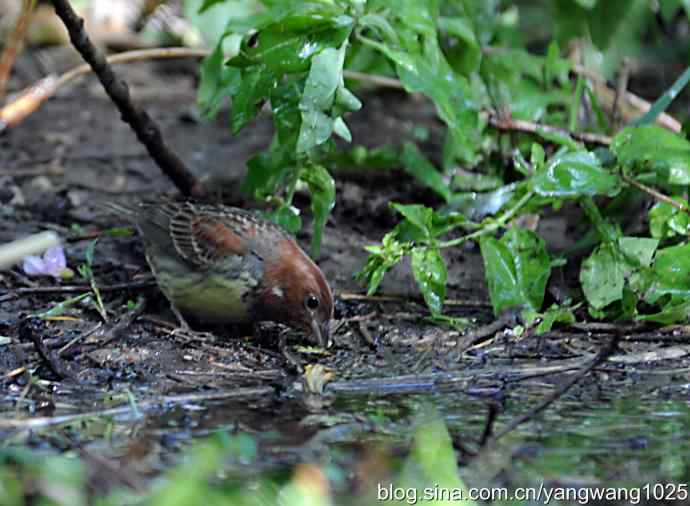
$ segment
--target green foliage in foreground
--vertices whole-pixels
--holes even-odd
[[[291,201],[298,184],[309,189],[315,220],[313,252],[319,249],[323,227],[335,201],[335,185],[329,169],[344,161],[362,168],[399,167],[433,192],[441,204],[435,210],[418,204],[390,203],[402,220],[378,245],[369,247],[370,258],[359,275],[373,294],[389,268],[409,256],[413,275],[433,316],[441,318],[448,275],[442,251],[472,240],[479,242],[495,314],[519,306],[532,321],[571,321],[569,308],[553,308],[541,315],[551,269],[573,260],[567,256],[552,258],[543,239],[530,230],[515,227],[514,219],[526,213],[545,213],[571,202],[580,207],[592,226],[580,245],[591,253],[581,264],[580,284],[591,315],[603,318],[634,318],[666,323],[687,320],[690,315],[689,219],[685,199],[690,178],[690,144],[685,137],[651,124],[690,80],[687,71],[650,111],[625,128],[611,126],[587,78],[573,76],[573,61],[562,58],[560,49],[575,40],[583,46],[584,62],[600,62],[592,70],[608,78],[623,56],[640,53],[642,33],[653,32],[657,18],[671,22],[688,4],[668,0],[656,15],[646,0],[568,0],[538,3],[501,0],[306,0],[292,1],[206,0],[198,5],[201,16],[228,21],[214,42],[215,50],[203,63],[199,103],[208,116],[217,112],[224,98],[232,97],[231,128],[235,134],[251,123],[265,103],[270,108],[276,133],[269,148],[250,159],[244,190],[254,198],[274,204],[272,217],[294,233],[302,223]],[[447,130],[437,168],[416,144],[414,135],[397,145],[370,149],[358,147],[344,154],[333,139],[352,140],[345,117],[361,108],[362,85],[373,74],[395,79],[406,92],[421,94],[431,101]],[[641,191],[640,183],[664,193],[679,205],[660,200],[649,211],[648,233],[628,236],[625,231]],[[524,121],[554,125],[564,133],[538,129],[534,134],[503,134],[487,126],[487,109]],[[582,130],[614,136],[610,147],[593,149],[567,134]],[[526,50],[532,34],[536,41],[552,39],[539,55]]]
[[[291,473],[249,474],[257,458],[256,440],[246,434],[219,433],[193,446],[182,459],[181,463],[153,481],[146,491],[136,492],[128,488],[115,486],[111,491],[89,490],[87,477],[90,473],[95,483],[111,483],[114,476],[99,476],[98,472],[108,474],[110,469],[88,469],[86,462],[76,457],[39,455],[31,450],[0,450],[0,503],[4,506],[22,506],[28,504],[38,504],[46,506],[84,506],[91,503],[99,506],[140,505],[144,506],[237,505],[328,506],[335,503],[329,474],[342,476],[342,470],[312,464],[296,466]],[[425,488],[453,490],[456,496],[468,497],[466,488],[459,475],[452,443],[444,424],[437,418],[431,417],[421,423],[415,436],[410,454],[403,463],[401,471],[396,476],[391,468],[390,483],[382,483],[382,487],[392,486],[400,491],[402,499],[421,498]],[[380,504],[378,484],[372,485],[373,489],[363,491],[355,497],[341,490],[345,502],[356,500],[356,504]],[[474,501],[464,500],[452,504],[474,506]],[[424,501],[431,505],[451,504],[446,501]]]

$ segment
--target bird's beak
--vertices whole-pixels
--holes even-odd
[[[325,322],[321,327],[315,319],[311,319],[311,331],[313,336],[317,341],[319,345],[323,348],[329,348],[332,344],[330,333],[330,327],[329,322]]]

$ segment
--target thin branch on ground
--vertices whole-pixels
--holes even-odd
[[[43,329],[43,321],[37,318],[28,317],[22,320],[19,329],[19,334],[21,339],[31,341],[34,345],[40,357],[50,370],[56,376],[61,380],[70,379],[74,379],[70,371],[66,368],[64,364],[57,354],[50,351],[43,342],[43,332],[38,332]]]
[[[526,413],[512,420],[506,427],[491,438],[491,441],[495,441],[511,432],[519,426],[531,420],[546,409],[552,404],[559,399],[584,377],[588,374],[595,368],[607,360],[613,353],[617,349],[620,338],[620,334],[615,334],[602,348],[598,354],[586,366],[581,369],[569,380],[544,399],[541,403],[530,410]]]
[[[146,300],[144,296],[139,296],[137,302],[133,308],[123,315],[116,324],[105,333],[104,338],[100,344],[102,347],[108,344],[113,340],[118,338],[144,311],[146,304]]]
[[[456,345],[456,349],[458,349],[457,360],[461,360],[463,355],[471,348],[477,344],[495,335],[499,331],[516,324],[518,316],[517,312],[507,312],[489,324],[478,327],[471,330],[466,334],[458,338]]]
[[[488,442],[490,440],[493,433],[494,425],[500,411],[499,405],[493,402],[488,405],[488,410],[484,428],[478,444],[480,448],[483,448]]]
[[[71,340],[58,350],[58,355],[60,358],[64,358],[68,350],[78,342],[92,335],[96,332],[103,326],[103,322],[99,322],[96,326],[86,331],[81,333],[77,336]],[[48,346],[47,342],[45,346]]]
[[[129,124],[164,174],[170,178],[175,185],[184,195],[202,198],[206,196],[207,192],[204,186],[188,169],[180,158],[167,146],[157,125],[144,110],[132,103],[128,87],[124,81],[118,78],[101,51],[93,45],[84,29],[84,21],[73,10],[68,0],[52,0],[55,11],[66,27],[70,35],[71,42],[97,75],[106,92],[118,108],[124,121]]]
[[[91,291],[91,285],[67,285],[63,286],[57,285],[55,286],[24,287],[15,289],[0,298],[0,302],[4,302],[18,298],[22,296],[27,295],[50,293],[83,293]],[[146,280],[99,286],[99,290],[102,292],[122,291],[153,287],[157,283],[152,279],[146,279]]]

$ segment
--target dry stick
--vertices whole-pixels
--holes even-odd
[[[135,307],[122,316],[120,318],[117,324],[116,324],[106,332],[100,346],[103,347],[108,344],[113,340],[118,338],[144,311],[146,303],[146,298],[140,295],[135,306]]]
[[[29,23],[29,19],[34,7],[36,0],[23,0],[21,14],[18,20],[13,33],[0,59],[0,99],[4,98],[7,84],[12,69],[17,56],[23,43],[24,37]]]
[[[183,195],[202,198],[208,194],[203,185],[187,168],[182,160],[165,144],[159,128],[146,112],[132,103],[128,87],[124,81],[118,78],[102,53],[94,47],[84,29],[84,21],[73,10],[68,0],[52,0],[54,9],[68,30],[72,44],[92,68],[102,84],[106,92],[118,108],[124,121],[128,123],[164,174],[168,176]]]
[[[633,179],[626,175],[622,175],[621,177],[625,182],[650,195],[655,199],[674,207],[683,212],[690,212],[690,208],[681,202],[679,202],[653,188],[647,186]]]
[[[43,103],[49,99],[63,86],[77,78],[90,73],[93,71],[89,64],[82,64],[59,76],[49,75],[28,88],[18,97],[0,109],[0,133],[4,130],[18,125],[27,117],[35,112]],[[110,64],[115,64],[156,59],[187,58],[203,58],[209,54],[209,50],[201,49],[174,47],[172,48],[157,48],[124,52],[106,57],[106,61]],[[21,171],[18,175],[32,175],[30,171]],[[0,174],[13,175],[11,171],[0,171]],[[47,169],[39,169],[39,172],[44,173]]]
[[[627,90],[630,72],[630,61],[625,57],[617,80],[611,114],[611,124],[616,128],[619,122],[619,102],[625,94]]]
[[[620,334],[615,334],[609,341],[591,361],[588,365],[581,369],[574,377],[548,396],[538,405],[523,415],[516,418],[501,431],[491,438],[491,442],[499,439],[512,431],[520,425],[532,419],[545,410],[553,403],[560,398],[585,376],[602,363],[616,350],[620,338]]]
[[[499,413],[500,409],[496,403],[493,402],[488,405],[488,410],[484,428],[482,434],[478,443],[480,448],[483,448],[490,440],[493,433],[494,425]]]
[[[46,293],[83,293],[91,290],[90,285],[73,285],[59,286],[38,287],[32,287],[18,288],[5,295],[0,298],[0,302],[4,302],[15,299],[22,295],[26,295]],[[120,283],[111,285],[99,286],[99,291],[103,292],[138,289],[151,287],[157,285],[153,279],[124,283]]]
[[[191,58],[203,58],[209,55],[210,51],[206,49],[200,49],[180,47],[172,47],[168,48],[155,48],[129,51],[108,56],[106,58],[107,63],[112,65],[117,64],[156,59]],[[89,74],[93,71],[92,67],[88,64],[83,64],[74,68],[63,74],[56,81],[56,89],[64,85],[78,77]]]
[[[73,375],[64,365],[58,354],[54,354],[47,349],[42,337],[35,327],[35,323],[32,321],[32,317],[24,320],[20,323],[19,333],[24,338],[28,338],[34,345],[40,357],[47,365],[50,370],[61,380],[70,379],[74,379]]]
[[[569,135],[575,139],[588,143],[609,146],[612,141],[612,137],[600,134],[585,132],[571,132],[554,126],[527,121],[501,117],[496,110],[487,108],[484,112],[490,125],[500,130],[519,131],[536,134],[540,132],[553,133],[564,135]],[[351,71],[344,71],[344,76],[351,79],[370,83],[378,86],[401,90],[405,89],[401,81],[397,79]]]
[[[503,118],[492,110],[487,110],[489,124],[495,128],[500,130],[515,131],[537,134],[541,132],[568,135],[577,140],[587,143],[608,146],[612,143],[612,138],[606,135],[587,132],[578,132],[565,130],[551,125],[541,124],[529,121],[510,118]]]

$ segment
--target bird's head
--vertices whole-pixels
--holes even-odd
[[[333,297],[329,286],[319,267],[290,238],[279,242],[276,255],[266,265],[258,299],[258,314],[264,319],[280,322],[302,329],[317,343],[324,348],[331,346],[330,325],[333,314]]]

